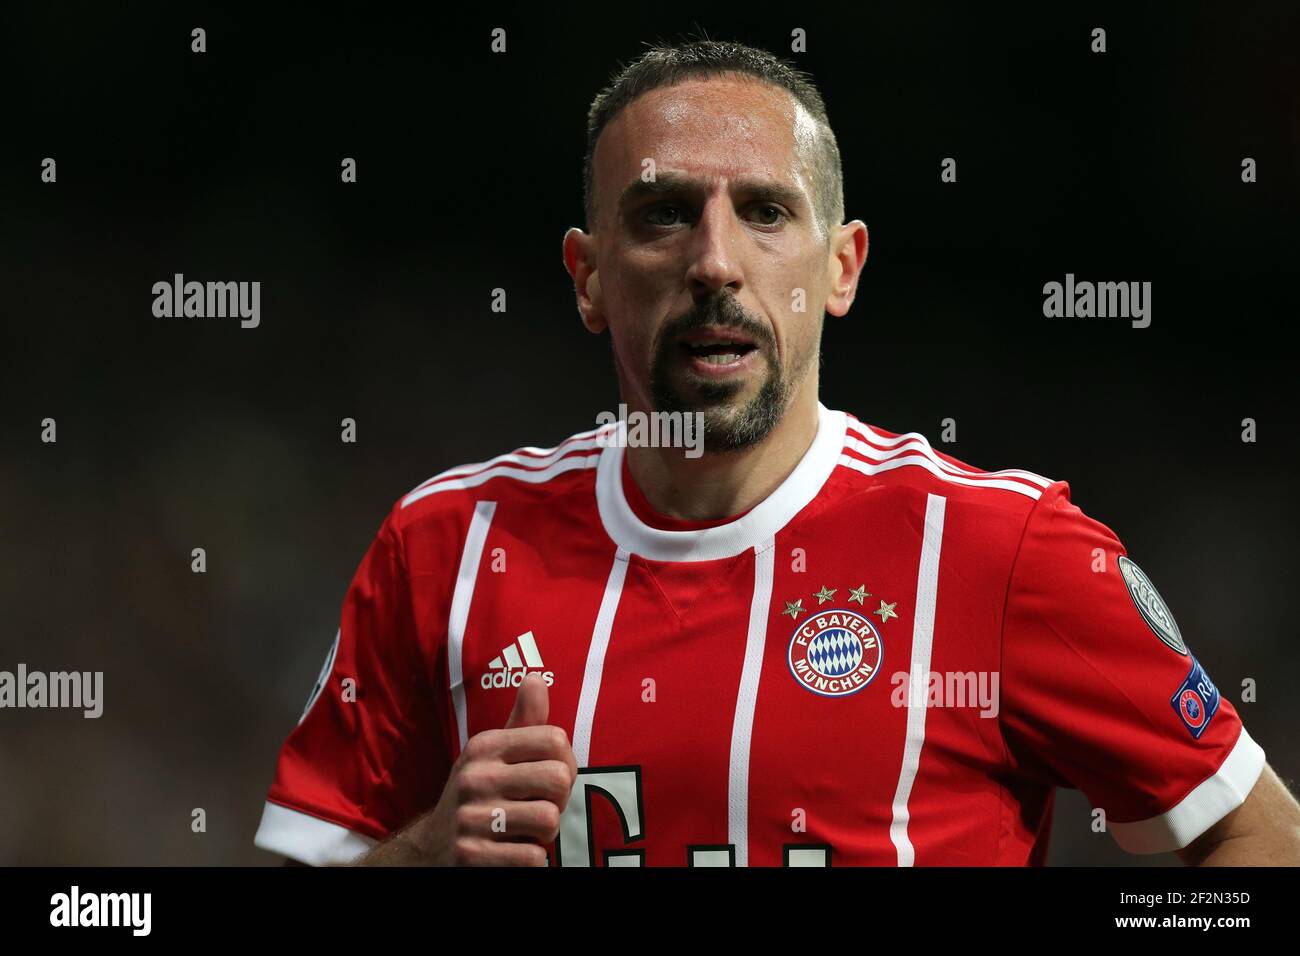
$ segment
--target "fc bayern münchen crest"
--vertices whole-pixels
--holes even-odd
[[[803,687],[822,696],[843,697],[859,692],[874,678],[880,666],[883,651],[880,634],[864,615],[848,610],[840,609],[814,613],[797,627],[789,643],[788,660],[792,674]]]

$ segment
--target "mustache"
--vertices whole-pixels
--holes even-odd
[[[654,352],[662,355],[675,338],[686,332],[703,327],[736,330],[753,342],[756,348],[770,356],[774,355],[776,345],[774,335],[769,325],[755,318],[730,294],[719,294],[698,302],[685,313],[667,321],[659,332]]]

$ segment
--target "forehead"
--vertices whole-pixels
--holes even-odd
[[[629,104],[602,132],[593,161],[598,189],[620,189],[631,179],[641,175],[644,160],[650,157],[658,168],[681,171],[698,176],[768,175],[807,190],[807,157],[816,135],[811,115],[788,91],[757,80],[720,77],[690,80],[677,85],[650,90]]]

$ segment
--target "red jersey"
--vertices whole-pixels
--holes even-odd
[[[1082,789],[1122,847],[1141,854],[1182,848],[1243,801],[1261,772],[1265,756],[1192,655],[1158,593],[1113,532],[1071,503],[1068,484],[1021,470],[982,471],[934,449],[920,434],[895,434],[819,405],[819,428],[811,447],[777,490],[747,513],[721,522],[686,522],[655,515],[630,478],[617,424],[574,436],[553,449],[529,448],[436,475],[395,502],[346,594],[339,632],[303,718],[282,748],[256,844],[315,865],[350,859],[432,807],[469,736],[505,724],[524,673],[541,672],[549,685],[549,722],[567,729],[580,770],[550,856],[556,865],[1024,865],[1044,862],[1055,786]]]

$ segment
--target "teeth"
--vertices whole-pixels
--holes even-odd
[[[722,353],[700,356],[703,360],[710,364],[720,365],[727,364],[737,361],[740,357],[738,353]]]
[[[741,342],[737,340],[710,340],[706,341],[702,340],[701,341],[693,342],[688,341],[688,344],[694,347],[703,347],[711,345],[718,346],[742,346]]]

